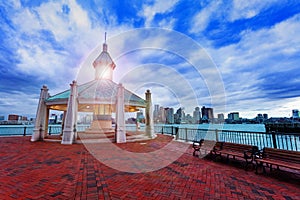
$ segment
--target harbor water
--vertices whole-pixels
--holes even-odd
[[[190,142],[201,139],[237,143],[254,145],[261,149],[265,147],[277,148],[291,150],[300,151],[300,134],[285,134],[279,133],[275,135],[265,132],[265,128],[264,124],[172,124],[168,125],[164,124],[155,124],[154,128],[154,132],[159,133],[173,135],[176,139]],[[33,125],[0,125],[0,136],[27,136],[32,135],[34,127]],[[61,134],[61,125],[49,125],[48,129],[48,133],[52,135]],[[138,127],[134,124],[126,124],[126,131],[136,131]],[[83,131],[90,126],[87,124],[78,124],[76,128],[77,131]],[[138,130],[143,132],[145,129],[145,125],[141,124]]]

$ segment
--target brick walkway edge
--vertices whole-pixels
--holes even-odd
[[[192,156],[191,146],[177,159],[162,168],[149,172],[137,173],[119,170],[107,166],[106,161],[112,161],[125,169],[127,160],[122,156],[116,157],[112,149],[105,148],[105,144],[96,144],[103,149],[98,154],[104,158],[104,162],[99,161],[93,152],[83,144],[63,145],[51,142],[39,142],[31,143],[29,137],[0,137],[0,199],[128,199],[277,199],[299,199],[299,174],[288,172],[277,171],[270,173],[256,175],[253,170],[246,171],[234,162],[230,163],[215,162],[209,159],[202,159]],[[156,139],[147,141],[122,144],[111,144],[126,152],[131,152],[135,155],[146,155],[157,151],[170,143],[171,137],[159,134]],[[175,146],[165,149],[165,155],[170,155],[170,159],[174,153],[179,151]],[[174,144],[181,145],[178,141]]]

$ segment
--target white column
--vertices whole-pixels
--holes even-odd
[[[124,87],[120,83],[118,87],[117,97],[116,114],[116,128],[115,132],[116,136],[116,142],[119,143],[124,143],[126,142],[126,138],[125,121],[125,117],[124,100]]]
[[[145,126],[146,135],[150,137],[151,138],[155,138],[154,128],[153,124],[153,120],[152,103],[151,94],[150,90],[147,90],[145,94],[146,100],[146,108],[145,112],[146,116],[146,128]]]
[[[33,132],[31,140],[33,142],[39,140],[43,140],[47,130],[45,130],[45,124],[47,116],[47,108],[45,104],[45,99],[48,98],[48,90],[47,86],[44,85],[41,89],[41,90],[38,107],[37,110],[35,122],[35,126]]]
[[[70,96],[68,100],[68,103],[66,115],[64,125],[64,127],[62,139],[62,144],[71,144],[74,142],[76,133],[77,113],[77,105],[78,107],[77,98],[78,94],[77,93],[77,85],[76,81],[73,81],[71,85],[70,83],[71,88],[70,91]]]

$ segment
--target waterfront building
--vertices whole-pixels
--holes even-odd
[[[166,124],[174,124],[174,109],[172,108],[165,108],[166,118]]]
[[[160,107],[159,110],[159,122],[164,123],[165,123],[166,119],[166,116],[164,107]]]
[[[219,123],[223,123],[225,120],[224,115],[225,114],[221,113],[216,116],[218,116],[217,121]]]
[[[159,113],[160,109],[159,111],[159,106],[157,103],[155,106],[154,104],[153,118],[154,122],[159,122]]]
[[[185,123],[189,124],[193,124],[194,123],[194,119],[193,118],[190,114],[187,114],[185,117]]]
[[[19,115],[13,114],[9,114],[8,117],[8,121],[19,121]]]
[[[185,115],[184,108],[180,107],[176,112],[176,116],[174,120],[176,124],[180,124],[185,122]]]
[[[292,118],[295,119],[299,119],[299,114],[300,114],[298,109],[293,109],[292,112]]]
[[[51,114],[51,116],[49,118],[49,122],[47,123],[52,124],[57,124],[58,122],[58,116],[55,114]]]
[[[213,108],[206,108],[204,105],[201,109],[202,116],[202,120],[206,122],[212,121],[214,119]]]
[[[144,123],[145,122],[145,118],[142,110],[141,110],[137,112],[136,115],[136,120],[137,122],[141,122]]]
[[[259,113],[256,118],[257,123],[263,123],[265,120],[264,116],[262,115],[264,114]]]
[[[199,107],[195,107],[195,110],[193,112],[193,123],[199,124],[201,121],[201,115],[200,108]]]
[[[228,119],[234,121],[238,121],[240,119],[239,114],[239,112],[233,112],[228,114]]]
[[[232,112],[228,114],[228,117],[226,121],[228,123],[241,123],[242,120],[239,115],[239,112]]]
[[[45,86],[42,87],[36,117],[36,121],[31,141],[43,140],[47,135],[49,114],[50,110],[64,111],[63,127],[61,144],[71,144],[76,141],[77,137],[76,125],[77,123],[77,112],[84,112],[93,113],[93,120],[91,124],[90,129],[85,131],[86,133],[115,132],[115,142],[126,142],[125,121],[125,112],[135,112],[139,110],[139,108],[145,108],[146,112],[146,135],[150,138],[155,138],[152,120],[152,103],[150,90],[147,90],[145,94],[145,100],[135,94],[124,88],[122,84],[118,84],[112,81],[113,71],[116,67],[114,62],[108,52],[108,47],[105,40],[102,51],[98,57],[94,60],[93,65],[95,72],[95,79],[79,86],[75,80],[70,85],[70,89],[49,97],[48,88]],[[116,125],[114,130],[112,127],[112,113],[115,113],[116,119]]]
[[[10,114],[8,115],[8,119],[7,123],[10,124],[25,124],[29,123],[28,120],[29,119],[25,116],[18,115],[14,114]]]

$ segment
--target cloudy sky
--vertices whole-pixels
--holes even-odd
[[[117,66],[114,72],[114,81],[123,83],[125,87],[143,97],[146,89],[151,89],[153,96],[153,103],[166,107],[184,107],[187,113],[191,113],[196,106],[212,106],[215,110],[215,114],[239,111],[241,117],[253,118],[259,113],[268,113],[270,117],[291,116],[292,109],[300,109],[300,3],[296,0],[227,0],[210,0],[130,1],[91,1],[79,0],[49,1],[9,0],[0,2],[1,15],[0,20],[0,115],[17,114],[34,117],[42,85],[47,85],[51,95],[69,89],[69,84],[75,79],[80,84],[94,79],[94,70],[91,63],[100,54],[106,31],[109,51]]]

